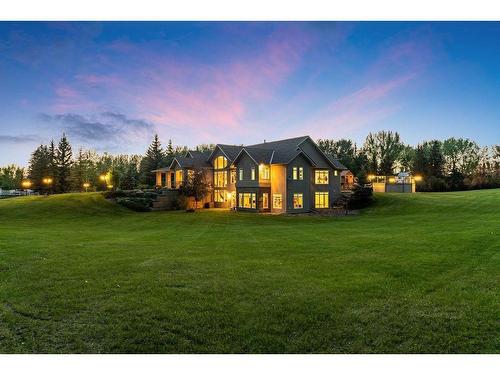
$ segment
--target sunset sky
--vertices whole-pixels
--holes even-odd
[[[368,132],[384,129],[398,131],[406,143],[413,144],[426,139],[454,137],[470,137],[485,146],[500,142],[500,22],[456,22],[262,23],[159,22],[49,23],[22,23],[0,22],[0,166],[9,163],[26,164],[34,147],[66,132],[74,148],[82,147],[115,153],[143,153],[156,132],[165,144],[170,137],[176,145],[192,146],[201,143],[247,144],[308,134],[315,138],[350,138],[361,144]]]

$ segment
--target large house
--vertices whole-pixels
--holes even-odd
[[[175,157],[169,167],[155,170],[157,185],[162,188],[177,189],[195,168],[205,170],[205,177],[212,187],[204,202],[216,207],[234,208],[243,211],[286,213],[299,213],[331,208],[341,193],[340,173],[346,169],[341,163],[329,155],[325,154],[309,136],[294,138],[246,146],[217,144],[212,152],[189,151],[182,157]]]

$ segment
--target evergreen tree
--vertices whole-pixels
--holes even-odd
[[[53,139],[51,141],[48,149],[49,153],[49,171],[48,176],[54,179],[56,178],[57,174],[56,152],[56,150]]]
[[[49,177],[50,167],[50,156],[48,148],[44,145],[40,145],[32,154],[29,163],[28,172],[28,176],[32,183],[33,189],[38,190],[44,190],[48,188],[43,182],[44,178]]]
[[[156,183],[156,179],[154,173],[152,173],[153,170],[161,168],[165,165],[165,154],[163,150],[157,134],[156,134],[151,144],[146,152],[146,154],[141,163],[141,168],[142,182],[146,185],[150,187],[154,187]]]
[[[64,133],[59,143],[57,149],[55,153],[55,158],[57,171],[56,180],[56,191],[62,193],[66,192],[70,190],[70,180],[72,160],[72,151],[71,146],[65,134]]]
[[[173,140],[169,139],[165,154],[166,154],[166,156],[170,157],[174,156],[174,150],[173,146],[172,141]]]

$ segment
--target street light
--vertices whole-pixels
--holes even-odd
[[[90,187],[90,183],[86,182],[84,184],[83,182],[83,187],[85,190],[85,192],[87,192],[89,187]]]
[[[30,188],[32,184],[31,181],[27,180],[23,180],[21,184],[24,189],[26,190]]]
[[[109,171],[108,173],[99,175],[99,178],[108,189],[110,189],[110,185],[112,187],[109,182],[108,180],[110,176]]]
[[[47,187],[47,189],[49,189],[53,182],[53,179],[50,177],[45,177],[45,179],[44,177],[42,181]],[[47,193],[48,195],[48,190]]]

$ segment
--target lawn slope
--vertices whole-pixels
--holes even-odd
[[[48,197],[13,198],[0,201],[0,352],[92,352],[200,352],[274,352],[383,353],[500,352],[499,330],[500,220],[500,193],[499,189],[470,192],[378,195],[375,205],[356,216],[342,218],[271,216],[218,211],[134,213],[106,201],[98,194],[72,194]]]

